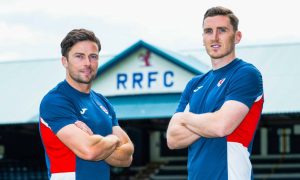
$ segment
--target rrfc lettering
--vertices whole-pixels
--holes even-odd
[[[173,86],[174,84],[173,78],[175,73],[171,71],[167,71],[161,74],[160,73],[156,71],[152,71],[152,72],[145,73],[139,72],[133,72],[132,74],[120,73],[117,74],[117,90],[130,88],[130,85],[132,89],[140,89],[147,88],[149,89],[155,86],[156,81],[162,81],[163,86],[169,88]],[[145,83],[147,87],[142,87],[145,86]]]

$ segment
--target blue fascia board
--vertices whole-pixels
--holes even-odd
[[[116,113],[116,115],[119,120],[133,120],[140,119],[163,118],[170,118],[175,112],[179,102],[182,93],[169,93],[167,94],[151,94],[139,95],[121,96],[107,97],[110,102],[113,106]]]

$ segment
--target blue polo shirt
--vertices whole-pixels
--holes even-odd
[[[263,88],[262,77],[260,73],[254,66],[239,59],[235,59],[226,66],[216,70],[211,70],[205,74],[194,77],[187,85],[183,93],[176,112],[183,112],[188,104],[190,112],[198,114],[218,111],[224,103],[229,100],[234,100],[245,104],[249,109],[248,113],[241,123],[233,133],[225,137],[217,138],[208,138],[202,137],[189,146],[188,151],[188,179],[191,180],[207,179],[212,180],[244,179],[252,179],[252,168],[250,160],[251,148],[254,136],[262,110],[263,102]]]
[[[90,127],[94,134],[98,134],[104,136],[111,134],[113,126],[118,126],[118,121],[112,106],[103,96],[91,90],[88,94],[80,92],[69,85],[66,80],[60,83],[53,89],[45,95],[40,105],[40,120],[39,124],[40,128],[40,133],[43,143],[45,151],[47,165],[50,179],[62,179],[91,180],[95,179],[108,180],[110,179],[110,166],[104,161],[88,161],[78,157],[56,137],[56,133],[66,125],[73,124],[78,120],[82,121]]]

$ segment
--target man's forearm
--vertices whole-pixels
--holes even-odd
[[[243,120],[249,111],[249,109],[246,105],[242,103],[237,101],[229,100],[224,103],[220,109],[214,112],[210,112],[201,114],[196,114],[189,112],[178,114],[182,120],[182,124],[190,130],[203,137],[211,138],[218,137],[224,137],[232,133],[239,125]]]
[[[109,135],[104,137],[100,135],[90,135],[86,132],[79,128],[73,124],[71,124],[64,127],[56,134],[61,141],[71,150],[79,157],[86,160],[97,161],[102,160],[106,158],[120,145],[120,141],[118,137],[114,135]]]
[[[221,120],[216,113],[210,113],[196,114],[189,112],[185,112],[187,113],[182,113],[181,117],[182,119],[182,125],[190,131],[202,137],[212,138],[215,137],[222,137],[224,136],[223,129],[225,129],[223,124]]]

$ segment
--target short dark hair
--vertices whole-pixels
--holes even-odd
[[[92,41],[96,43],[98,47],[98,49],[99,53],[101,49],[101,45],[99,40],[92,31],[85,29],[72,29],[74,30],[70,31],[62,41],[60,45],[61,47],[61,55],[67,57],[70,50],[77,42],[89,40],[90,41]]]
[[[231,10],[221,6],[216,6],[218,7],[213,7],[207,10],[205,14],[204,15],[203,22],[204,24],[204,20],[208,17],[210,17],[219,16],[217,15],[225,16],[229,17],[231,25],[233,26],[234,31],[237,31],[238,29],[239,19],[237,17]]]

